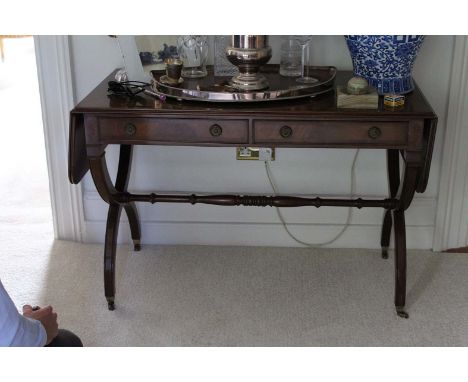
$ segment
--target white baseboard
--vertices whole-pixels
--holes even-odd
[[[237,224],[179,223],[143,223],[142,228],[142,244],[175,245],[208,245],[296,247],[302,246],[289,238],[281,224]],[[334,243],[326,247],[335,248],[380,248],[380,234],[381,228],[377,226],[350,225],[344,234]],[[290,230],[300,239],[312,243],[318,243],[328,240],[336,235],[340,230],[342,226],[326,225],[298,225],[289,225]],[[434,226],[407,226],[407,248],[412,249],[430,249],[432,245]],[[86,229],[85,236],[87,242],[102,244],[105,232],[105,224],[96,222],[86,222]],[[121,222],[118,243],[126,244],[131,242],[128,224]]]
[[[283,246],[288,247],[301,246],[289,237],[280,223],[273,208],[269,207],[225,207],[205,205],[189,205],[167,204],[154,205],[138,204],[142,225],[142,244],[161,244],[251,246]],[[304,241],[314,243],[324,242],[335,236],[341,229],[342,225],[346,220],[347,208],[323,208],[307,207],[282,209],[291,231]],[[379,248],[383,210],[378,208],[366,208],[361,210],[353,209],[353,218],[346,232],[329,247],[342,248]],[[418,249],[431,249],[433,241],[436,199],[420,197],[414,200],[407,214],[407,248]],[[102,243],[104,238],[107,207],[96,192],[86,192],[84,202],[86,219],[84,238],[85,242]],[[130,234],[125,214],[123,211],[118,239],[121,244],[130,242]]]

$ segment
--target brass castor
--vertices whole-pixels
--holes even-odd
[[[389,255],[388,254],[388,247],[382,247],[382,251],[381,255],[383,259],[388,259]]]
[[[397,315],[402,318],[408,319],[409,318],[409,314],[404,310],[404,307],[398,307],[397,305],[396,309]]]
[[[141,249],[141,247],[140,240],[133,240],[134,247],[134,251],[140,251]]]
[[[109,297],[108,299],[107,297],[108,306],[108,310],[113,311],[115,310],[115,306],[114,299],[113,297]]]

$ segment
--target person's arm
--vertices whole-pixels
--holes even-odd
[[[44,346],[47,341],[47,333],[42,323],[38,320],[26,317],[20,314],[0,281],[0,346],[25,346],[36,347]]]

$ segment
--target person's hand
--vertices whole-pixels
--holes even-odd
[[[58,329],[57,314],[54,312],[52,307],[48,306],[44,308],[34,309],[29,305],[25,305],[23,308],[23,316],[38,320],[41,322],[45,329],[47,334],[47,339],[46,346],[56,337],[58,333]]]

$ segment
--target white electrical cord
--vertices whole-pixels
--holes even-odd
[[[352,207],[349,207],[348,212],[347,219],[345,224],[339,233],[333,238],[325,242],[319,243],[308,243],[303,241],[299,239],[291,233],[283,216],[279,208],[275,207],[278,216],[284,228],[290,237],[298,243],[308,247],[321,247],[332,243],[339,239],[349,226],[351,221],[352,213]],[[355,165],[357,160],[358,154],[360,150],[358,148],[354,155],[351,171],[350,180],[350,197],[353,198],[355,191]],[[269,161],[265,161],[265,167],[267,176],[270,184],[276,197],[279,193],[277,187],[272,174]]]

